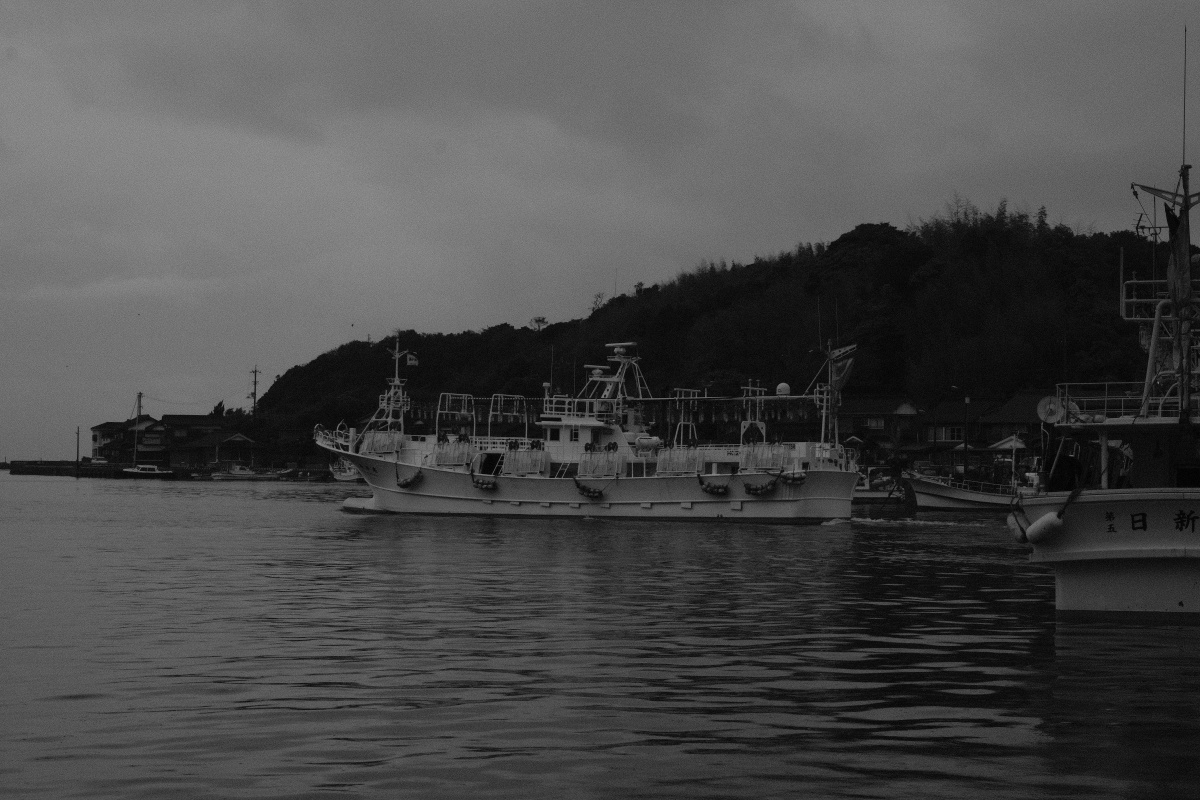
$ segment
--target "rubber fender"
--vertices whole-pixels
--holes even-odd
[[[1049,512],[1031,524],[1026,531],[1026,537],[1029,542],[1035,544],[1045,541],[1059,532],[1063,526],[1063,521],[1057,512]]]

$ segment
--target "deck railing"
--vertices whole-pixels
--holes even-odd
[[[1144,384],[1140,382],[1059,384],[1058,389],[1058,399],[1065,413],[1058,421],[1066,424],[1097,423],[1110,419],[1142,416]],[[1172,387],[1166,392],[1151,392],[1145,407],[1145,417],[1153,419],[1178,420],[1180,412],[1177,388]],[[1192,414],[1196,414],[1200,398],[1193,393],[1192,400]]]
[[[543,413],[547,415],[558,416],[592,417],[604,422],[610,422],[615,421],[614,409],[615,405],[613,400],[609,399],[602,400],[598,399],[559,397],[548,397],[543,402]]]
[[[1011,484],[1005,484],[943,477],[921,476],[922,480],[937,483],[948,487],[996,495],[1014,496],[1018,495],[1018,489]]]

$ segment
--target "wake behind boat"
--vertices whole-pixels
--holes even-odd
[[[373,489],[373,498],[346,500],[347,510],[458,515],[639,518],[648,519],[733,519],[773,522],[817,521],[849,517],[857,473],[854,453],[836,444],[836,402],[854,347],[843,348],[828,355],[829,382],[811,385],[812,392],[794,397],[785,383],[770,397],[762,387],[746,386],[740,398],[703,398],[698,390],[676,390],[670,398],[652,397],[630,342],[610,344],[606,365],[588,365],[587,383],[577,396],[551,395],[547,384],[534,425],[541,432],[494,435],[492,422],[529,420],[527,397],[496,394],[489,401],[486,433],[478,432],[473,396],[445,393],[439,399],[434,435],[406,433],[405,413],[411,405],[398,371],[402,352],[395,350],[396,371],[376,413],[361,432],[341,426],[332,432],[318,425],[313,434],[318,446],[353,464]],[[796,405],[807,404],[819,419],[822,437],[815,441],[769,441],[768,424],[807,417]],[[697,422],[716,420],[733,405],[741,409],[736,440],[719,444],[698,444]],[[672,422],[672,442],[665,442],[651,429]]]

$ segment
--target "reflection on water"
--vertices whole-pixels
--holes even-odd
[[[341,486],[268,484],[170,484],[13,478],[0,474],[0,622],[11,643],[0,651],[0,786],[29,797],[463,797],[1186,797],[1196,782],[1198,629],[1055,621],[1052,577],[1011,541],[1002,521],[950,516],[908,521],[864,520],[800,527],[369,517],[340,514]]]

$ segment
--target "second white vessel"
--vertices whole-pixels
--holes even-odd
[[[550,394],[548,384],[532,434],[494,435],[491,422],[528,420],[525,397],[493,394],[489,404],[487,431],[480,436],[471,395],[442,394],[433,434],[406,433],[404,419],[409,403],[398,368],[403,353],[396,351],[396,371],[376,413],[361,432],[342,426],[332,432],[318,426],[313,435],[318,445],[355,466],[372,488],[373,497],[347,499],[346,510],[407,513],[653,519],[733,519],[766,522],[804,522],[849,517],[857,472],[854,453],[836,444],[836,401],[853,347],[830,353],[828,383],[812,385],[813,392],[793,397],[785,383],[770,397],[761,387],[744,387],[742,398],[708,398],[693,390],[676,390],[669,399],[652,397],[632,350],[634,342],[609,344],[608,365],[587,365],[588,381],[577,397]],[[767,423],[782,418],[798,403],[808,403],[819,415],[822,434],[818,441],[770,442]],[[732,405],[740,408],[739,438],[726,444],[696,444],[697,420],[712,419],[716,402],[725,414]],[[651,434],[647,414],[674,421],[672,442]]]

